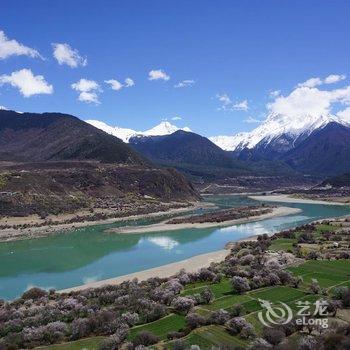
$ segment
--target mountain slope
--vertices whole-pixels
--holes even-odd
[[[162,122],[156,126],[148,130],[144,131],[138,131],[126,128],[114,127],[107,124],[103,122],[96,120],[86,120],[86,122],[92,125],[97,128],[102,130],[109,134],[117,137],[124,141],[125,143],[129,143],[130,138],[138,136],[157,136],[168,135],[173,133],[179,130],[192,131],[188,127],[180,128],[166,121]]]
[[[345,187],[350,188],[350,172],[346,173],[343,173],[343,174],[331,177],[328,178],[321,183],[318,187],[323,187],[340,188]]]
[[[195,176],[201,176],[214,178],[219,177],[232,176],[242,174],[248,174],[249,170],[239,161],[235,159],[227,152],[221,149],[206,138],[194,133],[180,130],[172,134],[163,136],[143,137],[135,137],[130,139],[130,143],[134,149],[158,164],[172,166],[186,173],[189,173]]]
[[[286,115],[271,113],[264,122],[251,132],[242,133],[232,136],[218,136],[210,138],[213,142],[223,149],[239,153],[243,150],[269,149],[274,153],[283,153],[295,147],[300,142],[306,138],[314,131],[322,128],[331,123],[336,122],[342,124],[346,124],[334,115],[299,115],[292,118]]]
[[[171,161],[192,164],[225,167],[229,167],[233,165],[233,161],[229,155],[206,138],[191,132],[177,131],[169,135],[164,136],[142,137],[135,137],[130,139],[130,144],[137,150],[151,159],[162,161]]]
[[[141,157],[127,145],[120,140],[88,124],[73,116],[59,113],[45,113],[41,114],[31,113],[25,113],[21,114],[13,111],[0,110],[0,160],[15,161],[36,161],[59,160],[96,160],[104,162],[109,162],[140,165],[145,163],[145,160]]]
[[[284,163],[296,171],[305,174],[327,175],[338,174],[350,170],[350,124],[343,120],[330,114],[326,115],[300,115],[292,118],[288,115],[276,114],[270,114],[262,124],[251,132],[247,133],[242,133],[235,136],[222,136],[211,138],[214,142],[222,148],[232,150],[233,156],[242,161],[247,161],[255,163],[262,161],[279,161]]]
[[[350,128],[341,124],[333,122],[320,129],[316,130],[294,148],[280,158],[283,160],[293,168],[305,173],[329,175],[334,175],[347,172],[350,170]]]
[[[102,131],[72,116],[56,113],[45,113],[41,114],[27,113],[20,114],[12,111],[0,111],[0,218],[6,216],[26,216],[36,214],[45,217],[49,214],[75,213],[79,210],[92,211],[92,219],[97,219],[163,210],[173,206],[185,206],[186,202],[200,199],[199,195],[186,178],[174,169],[164,169],[154,166],[129,146],[117,138]],[[81,220],[79,214],[71,220]]]

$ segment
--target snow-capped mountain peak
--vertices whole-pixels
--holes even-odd
[[[142,133],[143,136],[159,136],[168,135],[173,133],[179,130],[189,131],[191,130],[187,127],[183,128],[179,128],[176,126],[167,121],[162,121],[161,123],[150,129],[143,132]]]
[[[119,138],[124,142],[128,142],[131,137],[138,133],[137,131],[130,129],[126,128],[114,127],[107,124],[101,121],[95,120],[86,120],[86,122],[99,129],[100,129],[109,134],[115,136]]]
[[[224,150],[231,151],[241,150],[245,148],[251,149],[253,148],[263,141],[265,146],[273,140],[283,135],[287,135],[292,140],[292,144],[301,136],[308,136],[315,130],[322,128],[331,122],[336,122],[342,124],[347,124],[335,116],[330,114],[326,115],[310,116],[312,115],[301,115],[291,118],[290,116],[281,114],[271,113],[262,124],[252,131],[241,133],[231,136],[219,136],[211,137],[210,140]]]
[[[105,131],[107,133],[117,137],[127,143],[129,142],[130,138],[138,136],[159,136],[168,135],[173,133],[179,130],[188,131],[192,131],[188,127],[180,128],[166,121],[163,121],[159,124],[152,128],[145,131],[138,131],[131,129],[111,126],[101,121],[95,120],[86,120],[86,122],[101,130]]]

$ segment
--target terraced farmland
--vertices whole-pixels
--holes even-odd
[[[156,321],[142,325],[134,327],[131,330],[128,338],[131,340],[134,339],[137,334],[142,331],[148,331],[158,336],[163,340],[167,338],[167,334],[172,331],[178,331],[185,326],[185,320],[184,316],[176,314],[171,314]]]

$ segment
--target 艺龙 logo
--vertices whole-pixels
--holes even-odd
[[[280,325],[289,323],[293,317],[293,313],[291,308],[286,304],[282,302],[279,302],[279,305],[273,305],[273,303],[266,300],[259,299],[260,303],[264,310],[259,311],[258,316],[259,320],[264,326],[271,327],[274,325]]]

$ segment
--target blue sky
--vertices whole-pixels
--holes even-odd
[[[73,114],[83,119],[99,119],[111,124],[140,130],[150,128],[164,119],[183,118],[174,122],[179,126],[188,126],[196,132],[209,136],[250,130],[258,125],[246,120],[262,119],[266,112],[266,104],[271,102],[270,91],[281,90],[280,95],[288,95],[296,85],[312,77],[324,78],[332,74],[342,75],[337,84],[345,85],[350,63],[349,24],[350,2],[339,0],[330,1],[308,0],[205,1],[166,1],[87,1],[55,1],[39,0],[33,1],[1,0],[0,27],[8,41],[16,40],[18,44],[37,51],[42,58],[29,53],[0,58],[0,105],[16,110],[36,112],[55,111]],[[34,76],[42,75],[51,90],[26,97],[8,81],[11,73],[29,69]],[[59,63],[53,56],[53,43],[67,44],[79,53],[81,60],[75,68]],[[78,101],[80,92],[70,86],[85,78],[99,84],[99,89],[89,91],[95,92],[99,103]],[[131,78],[136,85],[115,91],[104,81],[114,79],[123,84],[126,78]],[[169,79],[148,80],[151,70],[161,70]],[[184,80],[194,80],[189,86],[178,88],[173,86]]]

